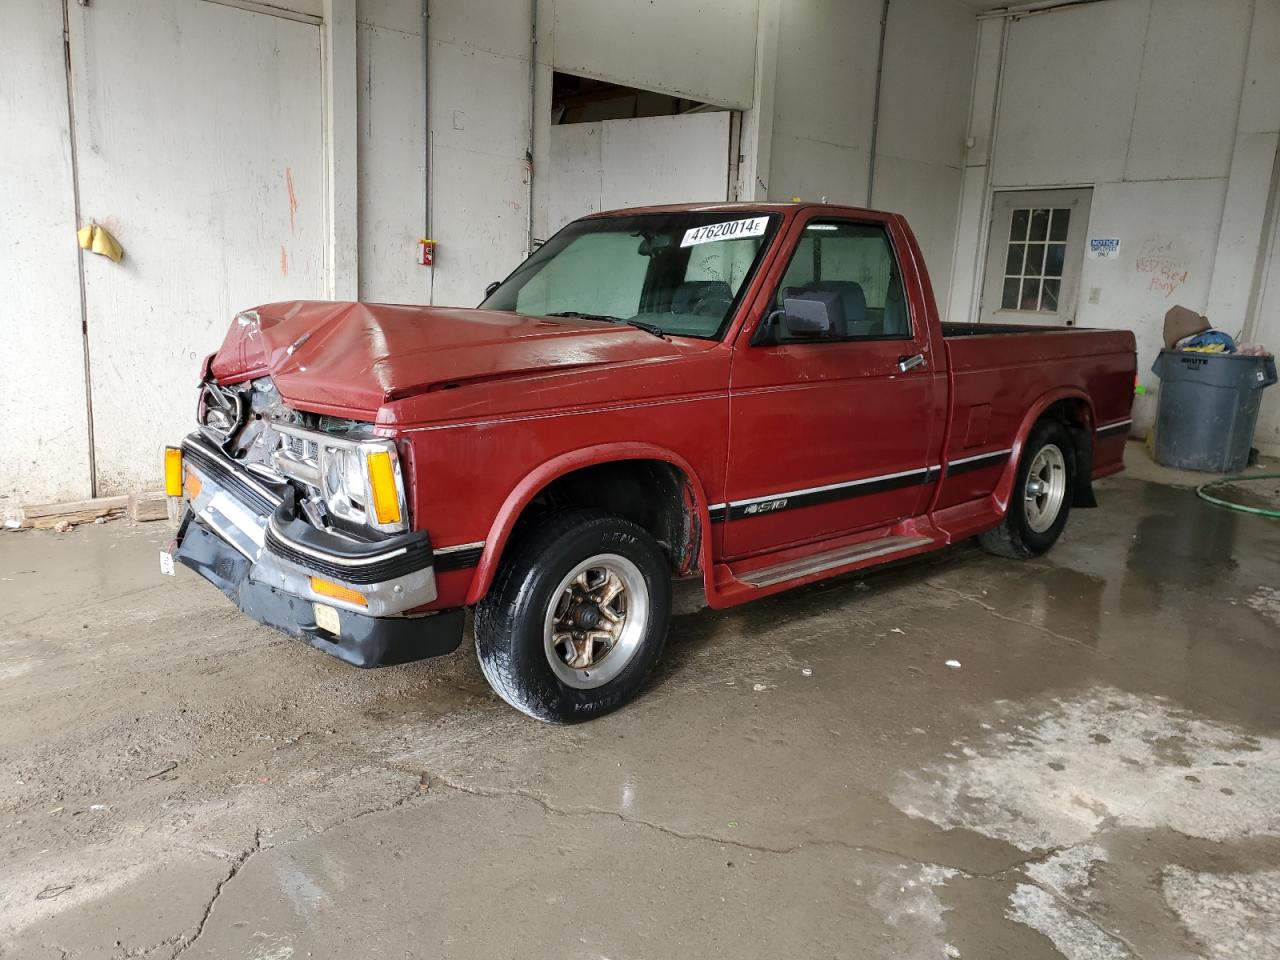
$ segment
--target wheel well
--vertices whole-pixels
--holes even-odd
[[[636,523],[652,535],[670,559],[673,572],[682,575],[697,570],[700,553],[701,526],[696,513],[694,496],[689,480],[679,468],[660,460],[634,459],[608,462],[581,468],[556,478],[543,488],[523,510],[512,529],[511,540],[515,539],[532,524],[553,513],[572,508],[595,507]]]
[[[1080,398],[1065,398],[1052,404],[1045,410],[1040,419],[1056,420],[1066,427],[1072,440],[1076,471],[1072,500],[1072,507],[1097,507],[1092,485],[1093,431],[1091,415],[1087,404]]]

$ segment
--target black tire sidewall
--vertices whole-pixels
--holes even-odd
[[[517,566],[504,606],[510,611],[505,642],[513,679],[519,684],[526,708],[542,718],[564,723],[580,722],[611,712],[631,700],[637,694],[659,659],[666,640],[671,608],[669,563],[655,541],[638,526],[617,518],[584,516],[581,522],[548,542],[533,542],[513,561]],[[565,684],[555,673],[545,653],[544,618],[553,593],[572,567],[594,555],[615,553],[633,562],[643,575],[649,596],[649,621],[638,648],[622,672],[598,688],[580,689]]]
[[[1014,534],[1032,555],[1040,555],[1050,549],[1059,538],[1068,520],[1075,483],[1076,464],[1074,447],[1068,429],[1056,421],[1040,421],[1030,432],[1019,463],[1008,514],[1008,520]],[[1062,454],[1066,471],[1066,487],[1063,502],[1054,523],[1044,532],[1036,532],[1030,528],[1026,514],[1025,487],[1031,465],[1042,448],[1051,444],[1058,447]]]

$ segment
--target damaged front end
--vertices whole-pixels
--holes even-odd
[[[214,583],[254,619],[283,630],[356,665],[371,666],[409,661],[450,652],[461,642],[462,611],[411,615],[437,598],[434,559],[428,533],[412,529],[395,441],[376,436],[371,423],[303,412],[286,405],[268,376],[226,387],[208,378],[201,386],[197,415],[198,429],[181,443],[178,480],[165,479],[186,502],[182,524],[169,555]]]

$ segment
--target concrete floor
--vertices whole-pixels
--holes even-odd
[[[468,644],[451,658],[363,673],[245,620],[210,586],[188,574],[171,581],[156,572],[163,524],[0,535],[0,594],[7,626],[0,665],[0,956],[15,957],[351,958],[355,957],[734,958],[1259,958],[1280,956],[1280,525],[1207,507],[1187,489],[1119,477],[1100,484],[1101,510],[1075,512],[1064,539],[1047,558],[1025,564],[994,559],[967,545],[864,577],[842,579],[729,612],[695,611],[676,618],[666,660],[649,692],[623,712],[579,728],[530,723],[489,694]]]

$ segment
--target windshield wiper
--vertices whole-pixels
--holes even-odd
[[[577,311],[556,311],[545,315],[549,317],[586,319],[630,325],[653,335],[661,339],[667,339],[665,331],[659,326],[632,319],[628,319],[610,315],[588,313]]]

